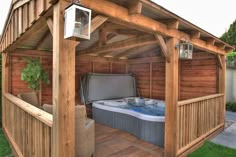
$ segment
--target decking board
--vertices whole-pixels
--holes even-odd
[[[96,134],[96,149],[95,156],[100,157],[152,157],[163,157],[164,151],[162,148],[141,140],[130,134],[119,130],[117,129],[112,128],[96,123],[96,128],[95,126]]]

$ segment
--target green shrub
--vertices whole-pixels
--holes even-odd
[[[21,80],[26,82],[27,83],[29,88],[35,90],[33,91],[38,91],[40,88],[40,83],[43,82],[47,84],[51,83],[50,82],[48,74],[43,68],[41,62],[40,64],[40,60],[37,58],[25,58],[23,59],[27,62],[27,66],[22,70],[21,76]]]
[[[0,55],[0,128],[2,128],[2,55]]]
[[[226,110],[227,110],[231,111],[236,112],[236,102],[227,102],[226,105]]]

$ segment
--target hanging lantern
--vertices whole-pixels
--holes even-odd
[[[91,19],[91,10],[82,6],[80,3],[73,3],[65,9],[65,18],[64,33],[64,37],[65,39],[78,40],[90,39],[90,35]]]
[[[192,59],[193,49],[193,45],[186,40],[187,41],[182,42],[182,41],[179,42],[177,46],[179,53],[179,58],[182,59]]]

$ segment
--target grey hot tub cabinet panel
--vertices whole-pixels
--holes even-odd
[[[164,139],[165,123],[163,122],[156,122],[143,120],[126,114],[109,111],[94,107],[92,108],[93,112],[93,116],[94,120],[98,123],[125,131],[130,133],[143,140],[151,143],[158,146],[163,147],[164,145]]]

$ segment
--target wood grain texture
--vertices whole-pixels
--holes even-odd
[[[70,4],[62,0],[53,6],[53,12],[53,100],[53,106],[54,104],[53,113],[53,157],[60,157],[75,156],[75,96],[75,53],[75,49],[79,42],[70,40],[64,40],[64,11],[66,7]]]
[[[217,77],[218,61],[216,56],[211,54],[202,52],[197,52],[199,53],[193,53],[193,59],[191,60],[181,60],[180,66],[181,70],[180,75],[181,75],[180,82],[180,99],[183,100],[197,97],[204,96],[217,93]]]
[[[9,88],[10,93],[11,93],[16,96],[18,94],[22,93],[31,92],[32,90],[28,88],[28,86],[25,82],[21,81],[21,73],[24,68],[25,68],[26,64],[26,63],[23,59],[24,57],[33,57],[40,58],[38,57],[42,56],[42,65],[45,71],[47,71],[49,75],[50,84],[49,85],[42,83],[42,88],[41,86],[42,96],[41,94],[42,101],[41,99],[42,104],[52,104],[52,56],[43,56],[44,55],[43,54],[36,51],[30,51],[36,55],[32,56],[29,54],[31,53],[24,53],[24,55],[23,56],[16,54],[11,54],[10,56],[11,64],[9,72],[10,71],[11,78],[10,76],[9,82],[10,90]]]
[[[4,130],[17,156],[21,157],[26,156],[38,156],[51,157],[51,150],[52,144],[51,146],[52,120],[52,116],[44,111],[33,106],[12,95],[7,93],[5,94],[6,102],[5,100],[6,109],[5,111],[8,117],[4,126]]]
[[[175,157],[177,152],[177,135],[178,131],[177,126],[178,119],[177,118],[177,112],[178,92],[178,79],[179,73],[178,75],[179,69],[178,70],[179,64],[178,53],[174,46],[178,43],[178,39],[173,38],[169,38],[166,43],[168,48],[169,48],[170,58],[170,62],[166,62],[166,75],[165,84],[165,101],[166,105],[165,112],[165,147],[164,145],[165,151],[165,157]]]
[[[225,108],[224,101],[224,94],[216,94],[212,95],[203,97],[181,101],[178,102],[178,107],[177,112],[178,116],[177,129],[178,127],[177,136],[178,137],[177,144],[177,155],[180,155],[198,143],[205,140],[206,137],[212,134],[217,130],[223,127],[224,127],[224,112]]]
[[[95,129],[96,127],[96,149],[95,156],[100,157],[163,157],[164,150],[161,148],[149,143],[143,141],[128,133],[121,131],[117,129],[111,128],[97,123]]]

